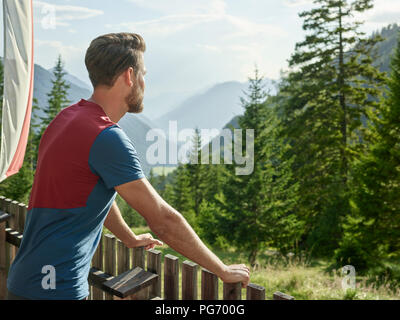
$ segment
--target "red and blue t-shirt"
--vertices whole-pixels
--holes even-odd
[[[44,133],[40,142],[37,166],[29,203],[27,216],[21,245],[9,271],[7,287],[13,294],[31,299],[82,299],[89,295],[87,279],[92,258],[100,239],[105,218],[116,196],[115,186],[145,177],[136,151],[133,144],[118,124],[112,122],[99,105],[82,99],[80,102],[62,110],[50,124]],[[44,266],[53,266],[55,271],[55,289],[42,285],[42,280],[47,274],[42,272]]]

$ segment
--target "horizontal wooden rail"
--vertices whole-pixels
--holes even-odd
[[[88,278],[89,284],[96,287],[97,288],[102,288],[103,283],[114,278],[114,276],[107,274],[101,270],[92,267],[90,270]]]
[[[273,294],[273,300],[294,300],[294,297],[291,296],[278,291]]]
[[[0,211],[0,223],[4,222],[10,219],[11,217],[11,215],[2,211]]]
[[[125,298],[132,295],[137,293],[142,290],[154,284],[159,276],[155,274],[148,272],[139,267],[136,267],[133,269],[125,272],[120,275],[113,278],[103,283],[101,288],[105,291],[117,296],[121,298]]]
[[[6,241],[16,247],[19,248],[23,237],[24,236],[17,231],[10,229],[12,228],[7,228],[5,229],[6,233]]]

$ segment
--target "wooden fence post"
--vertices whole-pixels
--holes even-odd
[[[179,300],[179,259],[175,256],[168,254],[164,258],[164,298],[168,300]]]
[[[130,270],[130,249],[127,247],[125,245],[121,240],[117,239],[116,238],[117,246],[117,274],[120,275]],[[125,298],[120,298],[116,296],[114,296],[114,300],[131,300],[132,296],[129,296]]]
[[[130,252],[129,248],[125,246],[125,245],[121,240],[117,239],[117,261],[118,275],[122,274],[130,269]]]
[[[145,267],[145,252],[144,247],[135,247],[137,248],[133,248],[132,265],[134,267],[141,267],[143,270]]]
[[[265,288],[261,286],[251,283],[247,286],[246,299],[247,300],[265,300]]]
[[[92,260],[92,266],[100,270],[103,270],[103,245],[104,239],[103,241],[104,236],[102,235],[101,235],[99,243]],[[94,286],[92,286],[92,300],[104,300],[104,291]]]
[[[21,203],[19,203],[18,206],[18,226],[17,231],[19,231],[19,233],[23,234],[24,230],[26,217],[27,211],[27,207],[25,204]]]
[[[182,300],[197,300],[198,298],[198,291],[197,280],[198,266],[197,264],[191,261],[187,260],[183,262],[182,267]]]
[[[6,258],[6,222],[4,222],[6,221],[0,222],[0,300],[4,300],[6,299],[7,291],[6,283],[7,279],[7,274],[6,265],[7,267]],[[5,198],[4,197],[0,197],[0,210],[3,210],[4,202]]]
[[[13,253],[12,251],[14,246],[9,243],[6,240],[6,272],[8,275],[8,271],[13,259]],[[3,204],[3,211],[5,211],[7,213],[11,214],[11,210],[10,209],[12,200],[7,198],[5,198]],[[12,223],[10,220],[12,219],[12,215],[9,220],[6,221],[6,227],[5,232],[10,231],[12,230],[10,226]]]
[[[241,300],[241,283],[223,283],[223,299],[226,300]]]
[[[115,244],[116,240],[115,236],[114,236],[110,234],[106,234],[104,235],[105,245],[105,267],[104,269],[105,273],[110,274],[108,275],[116,276],[116,255]],[[105,293],[105,300],[113,300],[114,295],[107,293]]]
[[[155,297],[160,297],[161,299],[161,252],[157,250],[153,249],[149,249],[147,253],[147,271],[157,274],[159,276],[155,284],[154,284],[150,287],[149,298],[151,299]]]
[[[209,271],[203,268],[202,270],[201,287],[201,299],[204,300],[218,300],[218,278],[216,275]]]
[[[4,211],[10,214],[11,215],[10,219],[6,221],[6,232],[9,231],[13,230],[13,226],[14,222],[11,206],[12,200],[7,198],[4,201]],[[7,273],[10,266],[14,258],[15,254],[15,247],[9,243],[7,241],[6,244],[6,265]]]
[[[13,231],[18,231],[19,225],[19,203],[16,201],[12,201],[10,207],[10,212],[12,215],[10,221],[10,226]],[[10,265],[14,259],[18,251],[18,247],[17,247],[13,245],[11,247],[11,257]]]

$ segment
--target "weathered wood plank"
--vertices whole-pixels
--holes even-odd
[[[12,219],[12,215],[10,211],[10,207],[12,200],[7,198],[5,199],[3,199],[3,211],[9,214],[10,214],[10,218],[6,221],[6,233],[11,230],[10,225]],[[7,241],[7,237],[6,239],[6,271],[8,274],[9,267],[11,263],[12,259],[12,256],[11,252],[13,245],[12,245]]]
[[[9,201],[10,201],[8,205],[9,207],[9,213],[11,214],[11,218],[8,220],[9,226],[13,231],[16,231],[17,227],[18,204],[18,202],[17,201],[13,201],[9,199]],[[15,245],[11,245],[9,250],[10,250],[9,256],[10,260],[10,266],[15,257],[17,252],[17,248]]]
[[[294,297],[283,293],[278,291],[273,293],[273,300],[294,300]]]
[[[144,289],[148,287],[155,282],[158,277],[158,275],[146,271],[139,267],[135,267],[134,269],[127,271],[116,277],[103,283],[102,288],[107,292],[118,297],[123,298],[133,295]]]
[[[182,300],[197,300],[198,298],[198,289],[197,282],[198,266],[197,264],[191,261],[187,260],[183,262],[182,267]]]
[[[103,268],[103,234],[100,239],[99,243],[92,260],[92,267],[99,269],[97,270],[102,270]],[[92,291],[92,300],[104,300],[104,294],[103,290],[93,286]]]
[[[5,300],[6,298],[7,292],[6,283],[7,279],[6,260],[6,230],[5,232],[6,226],[5,221],[1,222],[0,223],[0,300]]]
[[[110,234],[106,234],[105,236],[104,234],[105,246],[105,253],[104,251],[105,259],[105,264],[104,269],[105,273],[110,274],[108,275],[116,276],[116,253],[115,246],[116,240],[115,236]],[[113,295],[108,293],[105,293],[105,300],[113,300]]]
[[[6,242],[16,248],[17,248],[20,246],[23,236],[22,234],[17,231],[10,229],[12,228],[7,228],[5,229],[6,233]]]
[[[168,300],[179,300],[179,259],[175,256],[168,254],[164,258],[164,298]]]
[[[149,249],[147,253],[147,271],[151,272],[158,275],[159,276],[155,282],[155,283],[151,285],[149,292],[149,298],[151,299],[155,297],[161,297],[161,252],[157,250],[153,249]]]
[[[226,300],[241,300],[241,283],[223,283],[223,299]]]
[[[125,246],[125,245],[121,240],[117,239],[117,261],[118,275],[119,275],[129,270],[130,270],[130,252],[129,248]]]
[[[25,204],[21,203],[19,203],[18,208],[18,226],[17,231],[18,231],[23,234],[25,225],[27,211],[27,207]]]
[[[139,267],[143,269],[145,268],[145,252],[144,247],[136,247],[138,248],[133,248],[132,265],[133,269],[135,267]]]
[[[4,200],[7,198],[3,196],[0,196],[0,209],[1,211],[5,211],[4,208]]]
[[[120,275],[129,270],[130,270],[130,249],[126,247],[124,243],[120,240],[116,238],[117,250],[117,274]],[[114,300],[131,300],[131,297],[121,298],[117,296],[114,296]]]
[[[246,299],[247,300],[265,300],[265,288],[261,286],[251,283],[247,286]]]
[[[102,288],[102,284],[105,282],[114,278],[113,276],[108,274],[103,271],[93,267],[90,270],[88,278],[89,283],[95,288],[97,288],[103,292]]]
[[[5,222],[12,217],[11,216],[11,215],[2,211],[0,211],[0,223],[3,223],[4,221],[4,225],[6,225]]]
[[[202,268],[201,289],[201,299],[204,300],[218,300],[218,277],[214,274],[206,269]]]

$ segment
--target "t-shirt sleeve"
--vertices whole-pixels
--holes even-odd
[[[89,158],[89,165],[92,171],[103,180],[107,188],[111,189],[116,186],[145,177],[134,145],[121,128],[114,126],[103,130],[96,138],[91,148]]]

